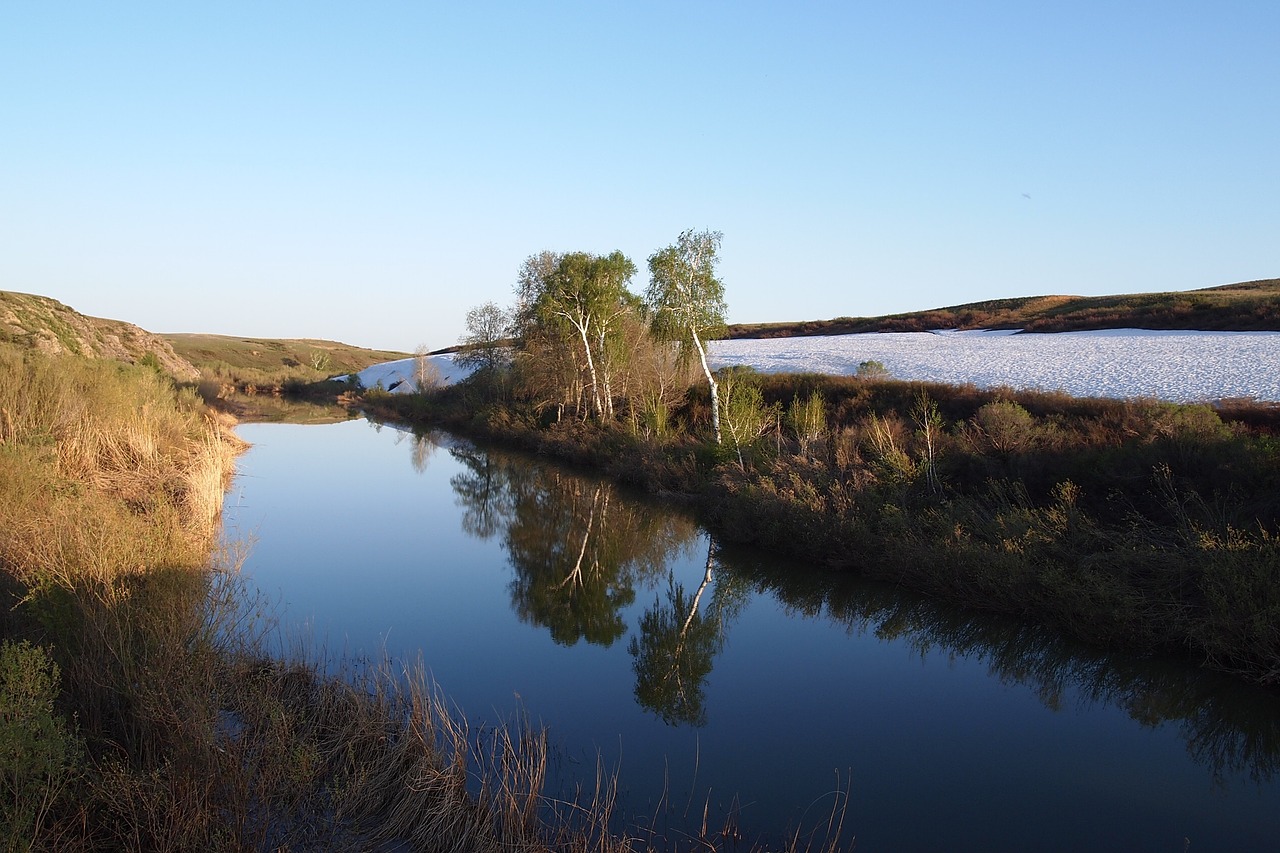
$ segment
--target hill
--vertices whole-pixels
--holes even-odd
[[[0,290],[0,340],[52,354],[70,353],[93,359],[110,359],[133,363],[150,360],[178,379],[190,381],[199,377],[199,371],[187,360],[176,353],[169,342],[130,323],[86,316],[51,298]]]
[[[181,381],[248,377],[243,384],[257,383],[261,388],[279,387],[288,377],[309,382],[330,375],[354,373],[375,364],[405,358],[410,354],[394,351],[374,350],[320,339],[256,339],[207,334],[155,334],[127,322],[86,316],[53,298],[0,290],[0,341],[55,355],[69,353],[92,359],[110,359],[130,363],[151,362]]]
[[[762,338],[878,332],[927,331],[941,329],[1019,329],[1030,332],[1058,332],[1126,328],[1161,330],[1243,331],[1280,331],[1280,279],[1266,279],[1189,291],[1090,297],[1055,295],[1001,299],[879,317],[844,317],[822,321],[730,325],[729,338]]]
[[[164,338],[179,355],[204,370],[214,366],[223,366],[239,371],[259,371],[265,373],[295,372],[301,368],[331,375],[355,373],[374,364],[406,358],[412,354],[395,351],[373,350],[337,342],[317,339],[259,339],[207,334],[164,334]]]

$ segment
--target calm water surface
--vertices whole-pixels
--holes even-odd
[[[334,658],[344,654],[421,659],[446,694],[475,723],[504,721],[522,709],[551,728],[557,777],[565,784],[593,779],[597,754],[619,770],[624,809],[637,818],[735,812],[747,833],[779,834],[797,823],[816,824],[830,811],[834,790],[849,791],[846,837],[856,836],[858,850],[1185,850],[1280,850],[1280,704],[1277,697],[1178,665],[1097,654],[1030,626],[974,616],[885,587],[718,546],[688,517],[595,480],[438,434],[421,437],[362,421],[323,426],[245,425],[240,434],[254,445],[242,462],[225,514],[229,533],[254,539],[245,571],[293,630],[306,632]]]

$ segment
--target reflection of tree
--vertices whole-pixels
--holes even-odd
[[[455,493],[457,504],[464,509],[462,525],[465,532],[477,538],[488,539],[500,529],[510,510],[510,491],[507,480],[507,466],[499,463],[491,454],[470,445],[450,447],[449,453],[467,469],[451,477],[450,484]]]
[[[459,503],[464,509],[463,528],[472,535],[487,538],[505,529],[503,540],[515,575],[510,587],[513,609],[524,622],[548,627],[555,642],[570,646],[581,640],[608,647],[627,631],[620,611],[635,600],[634,585],[665,573],[667,560],[693,540],[694,528],[690,521],[646,505],[621,499],[612,485],[580,478],[551,468],[535,467],[513,457],[463,446],[449,450],[467,469],[450,479]]]
[[[588,484],[575,477],[563,477],[557,472],[547,472],[545,478],[518,493],[505,541],[516,575],[510,587],[514,609],[523,621],[548,627],[555,642],[571,646],[580,639],[608,647],[627,630],[619,611],[635,599],[627,544],[622,541],[627,532],[619,528],[611,510],[612,489],[602,484]]]
[[[870,632],[883,639],[907,642],[922,654],[935,648],[984,662],[1003,683],[1029,686],[1046,706],[1056,710],[1073,694],[1079,702],[1119,706],[1139,724],[1154,726],[1177,722],[1190,755],[1220,779],[1243,772],[1260,781],[1280,775],[1280,698],[1273,693],[1173,660],[1113,654],[1075,642],[1049,627],[969,611],[891,587],[826,573],[778,572],[743,559],[734,565],[761,589],[771,591],[795,614],[832,619],[855,633]]]
[[[705,725],[704,683],[712,668],[714,656],[723,648],[727,624],[743,607],[748,591],[732,574],[722,573],[714,588],[715,546],[710,542],[703,578],[691,598],[670,574],[665,603],[659,598],[641,618],[638,635],[632,638],[629,648],[636,676],[635,695],[640,704],[652,710],[671,726],[686,723],[697,726]],[[713,589],[710,602],[704,612],[700,605],[708,589]]]
[[[608,647],[627,631],[620,611],[635,600],[635,583],[662,573],[671,554],[683,548],[693,535],[692,524],[636,502],[619,500],[612,485],[591,482],[555,471],[542,471],[530,477],[512,479],[513,511],[505,542],[515,574],[511,589],[513,607],[522,620],[548,627],[555,641],[569,646],[581,639]]]
[[[427,432],[414,432],[413,437],[413,444],[411,450],[411,464],[415,471],[420,474],[425,471],[432,457],[440,445],[440,435],[432,430]]]

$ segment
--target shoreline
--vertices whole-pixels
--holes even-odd
[[[1035,412],[1025,429],[1065,416],[1096,424],[1129,417],[1137,431],[1142,418],[1191,417],[1205,427],[1151,427],[1150,440],[1099,446],[1085,452],[992,451],[939,456],[933,469],[942,485],[933,487],[915,435],[903,434],[903,448],[877,460],[865,434],[847,438],[842,451],[859,457],[857,467],[841,474],[833,460],[840,448],[827,447],[825,459],[764,453],[741,472],[703,442],[688,437],[659,441],[631,434],[621,425],[605,427],[589,423],[537,424],[515,407],[464,401],[467,391],[440,391],[433,399],[365,393],[360,406],[374,417],[449,430],[561,460],[657,496],[678,495],[717,536],[843,571],[853,570],[972,608],[1044,621],[1078,640],[1130,652],[1170,651],[1192,663],[1271,687],[1280,684],[1280,632],[1263,614],[1279,608],[1280,547],[1261,516],[1253,531],[1211,521],[1213,498],[1195,489],[1223,478],[1208,469],[1221,462],[1256,477],[1242,504],[1265,506],[1274,524],[1277,508],[1268,489],[1279,474],[1273,462],[1245,462],[1269,445],[1223,423],[1206,407],[1080,399],[1057,395],[950,388],[957,401],[943,398],[941,385],[885,383],[905,419],[920,388],[939,399],[953,430],[968,422],[949,414],[967,403],[968,412],[1010,396]],[[1140,477],[1127,499],[1098,494],[1108,479],[1076,483],[1108,465],[1121,465],[1116,481]],[[824,386],[823,377],[765,377],[767,399],[788,399],[798,383]],[[1259,634],[1240,633],[1239,624],[1260,624]],[[1197,468],[1195,446],[1211,461]],[[1107,515],[1132,503],[1119,522]],[[1171,459],[1179,469],[1163,476]],[[1262,418],[1274,429],[1273,412]]]

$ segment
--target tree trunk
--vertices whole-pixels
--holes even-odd
[[[591,388],[594,406],[597,417],[603,417],[604,411],[601,400],[596,369],[587,332],[587,323],[575,323],[579,331],[584,347],[584,351],[591,380]]]
[[[718,385],[709,367],[705,350],[695,328],[690,325],[690,330],[694,344],[698,352],[703,370],[709,386],[711,398],[712,421],[716,444],[722,444],[722,438],[720,420]]]

